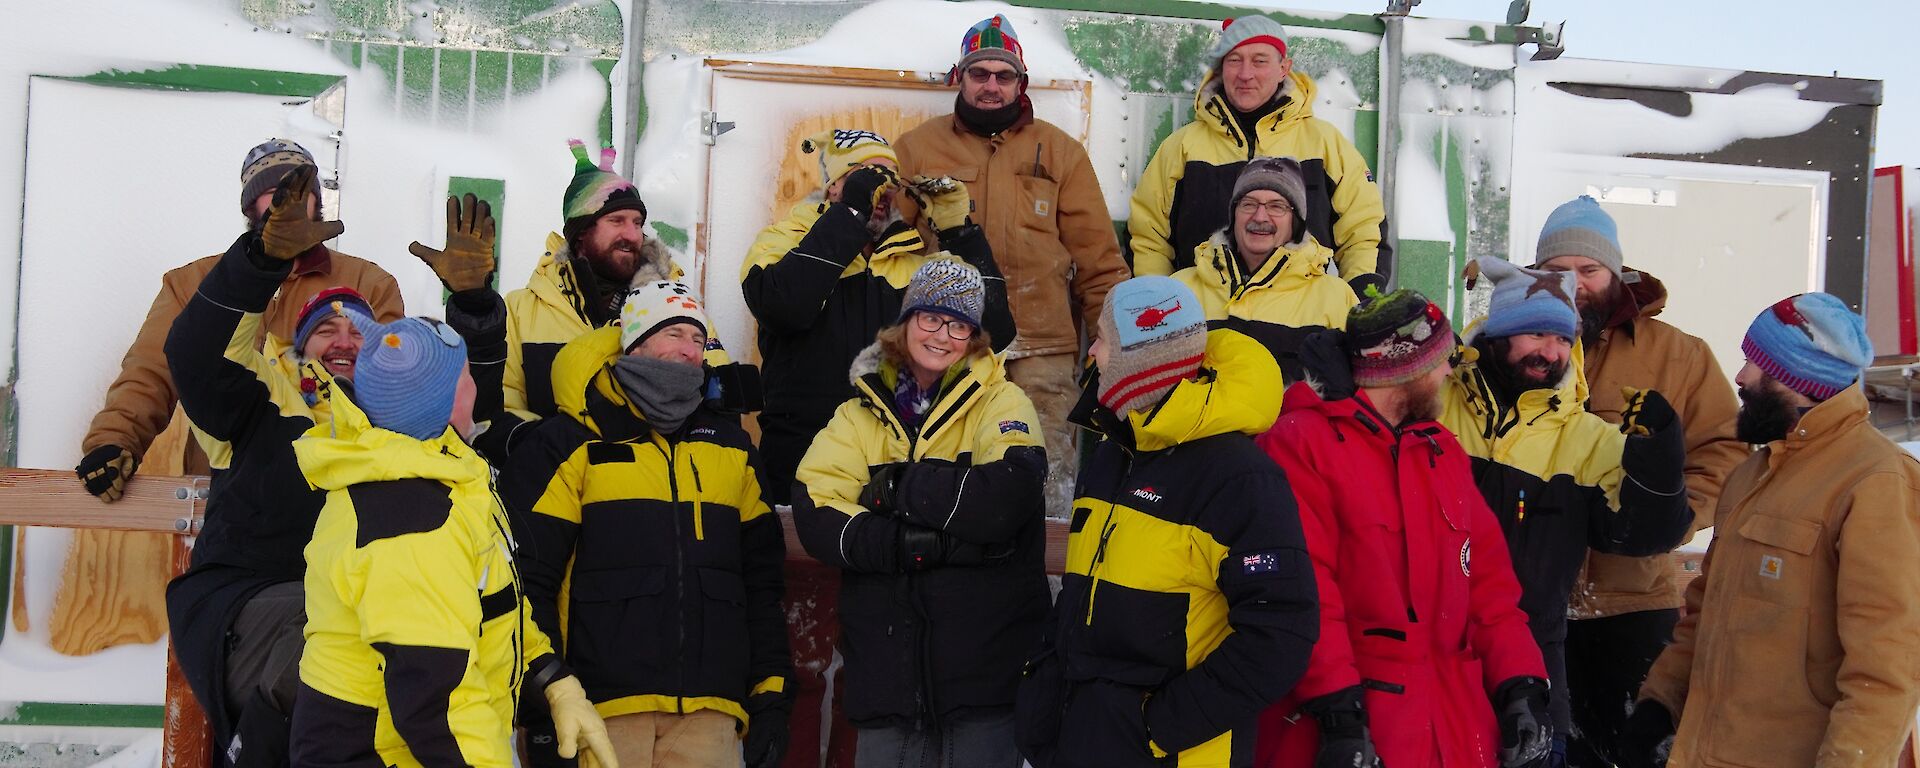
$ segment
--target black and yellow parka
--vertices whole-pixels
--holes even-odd
[[[1036,768],[1220,767],[1252,765],[1257,717],[1269,704],[1282,698],[1305,673],[1319,627],[1316,584],[1295,502],[1284,473],[1252,441],[1274,423],[1282,401],[1278,366],[1260,344],[1236,331],[1210,330],[1201,375],[1178,384],[1150,413],[1134,412],[1123,422],[1084,399],[1080,412],[1105,434],[1079,476],[1062,585],[1041,653],[1031,662],[1020,700],[1021,751]]]
[[[1476,360],[1456,367],[1443,388],[1446,403],[1439,422],[1455,434],[1471,458],[1476,484],[1502,526],[1522,593],[1520,602],[1545,659],[1552,683],[1552,706],[1556,729],[1571,729],[1570,702],[1567,696],[1564,646],[1571,593],[1589,551],[1641,557],[1671,551],[1688,533],[1692,515],[1682,480],[1682,457],[1676,449],[1671,467],[1651,468],[1636,480],[1624,467],[1663,452],[1662,442],[1676,442],[1678,434],[1628,437],[1615,425],[1585,410],[1588,389],[1583,375],[1584,355],[1576,342],[1565,376],[1557,387],[1527,390],[1512,403],[1500,403]],[[1484,322],[1477,322],[1465,335],[1470,345]],[[1655,468],[1669,471],[1671,479],[1655,480]]]
[[[908,282],[931,250],[912,226],[896,221],[876,238],[848,205],[818,201],[802,202],[755,238],[740,274],[745,303],[756,321],[766,403],[758,419],[773,503],[784,503],[797,466],[813,438],[854,391],[845,373],[878,331],[898,321]],[[938,233],[943,248],[981,271],[987,289],[983,322],[997,351],[1012,343],[1016,334],[1003,280],[981,226],[969,224]]]
[[[1349,285],[1327,272],[1334,253],[1309,235],[1297,244],[1282,244],[1256,269],[1249,271],[1231,241],[1230,231],[1223,229],[1194,251],[1194,265],[1171,275],[1192,289],[1200,300],[1210,328],[1230,328],[1256,339],[1275,356],[1287,384],[1304,379],[1298,352],[1306,337],[1319,330],[1344,328],[1346,316],[1357,301]]]
[[[523,590],[506,513],[493,490],[489,465],[450,428],[427,442],[374,427],[353,403],[338,397],[331,423],[315,426],[292,446],[304,474],[327,497],[305,554],[306,625],[292,740],[294,765],[511,766],[513,720],[521,695],[539,698],[546,684],[569,674],[534,621]]]
[[[859,395],[842,404],[800,464],[793,494],[796,530],[809,555],[842,571],[838,605],[846,686],[841,705],[851,722],[864,727],[927,727],[962,710],[1012,707],[1022,661],[1038,641],[1050,595],[1044,568],[1044,512],[1041,489],[1048,467],[1032,401],[1006,376],[999,356],[981,353],[959,364],[945,376],[931,408],[916,430],[896,413],[893,394],[901,370],[882,359],[875,344],[858,358],[850,371]],[[979,557],[916,571],[903,561],[902,530],[911,527],[933,528],[979,551]],[[858,501],[875,467],[911,462],[898,480],[894,514],[869,510]]]
[[[622,352],[617,326],[595,329],[567,344],[553,359],[553,384],[559,415],[539,421],[517,444],[500,486],[524,540],[522,562],[537,623],[553,637],[602,717],[645,712],[720,711],[747,723],[744,701],[754,693],[785,691],[791,665],[785,616],[781,608],[785,543],[780,521],[763,498],[757,454],[737,419],[698,409],[675,434],[657,433],[627,400],[611,369]]]

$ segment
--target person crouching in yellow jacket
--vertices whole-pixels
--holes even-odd
[[[798,466],[792,495],[798,536],[810,555],[842,570],[839,616],[846,682],[843,709],[859,732],[855,758],[858,765],[955,765],[976,768],[1019,768],[1022,759],[1015,746],[1013,706],[1024,657],[1038,641],[1050,596],[1043,565],[1045,449],[1032,402],[1007,376],[982,322],[987,300],[981,272],[957,260],[937,259],[920,266],[909,282],[898,319],[855,359],[850,373],[858,395],[840,405]]]
[[[573,755],[583,740],[600,766],[617,767],[602,721],[536,624],[522,590],[506,514],[492,489],[490,468],[465,441],[471,435],[475,386],[467,369],[465,343],[448,325],[422,318],[404,318],[386,326],[354,316],[366,341],[356,360],[356,394],[333,400],[333,421],[310,429],[294,446],[303,474],[328,495],[305,553],[307,621],[291,740],[293,766],[511,766],[513,718],[523,689],[542,690],[558,728],[562,754]]]

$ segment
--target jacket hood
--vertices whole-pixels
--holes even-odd
[[[310,428],[293,446],[298,462],[309,484],[318,490],[337,490],[361,483],[416,478],[435,480],[450,484],[489,481],[490,471],[485,461],[449,426],[439,437],[426,441],[372,426],[366,415],[348,398],[334,398],[331,403],[333,419]]]
[[[1496,401],[1491,389],[1480,369],[1482,359],[1458,365],[1447,380],[1453,391],[1448,398],[1460,398],[1479,422],[1487,436],[1502,435],[1517,423],[1545,429],[1555,429],[1584,411],[1589,389],[1584,375],[1585,359],[1581,344],[1576,341],[1572,346],[1566,373],[1556,387],[1535,389],[1523,392],[1511,409],[1503,410]],[[1463,345],[1471,347],[1479,336],[1485,321],[1484,316],[1471,323],[1463,335]]]
[[[988,351],[973,356],[949,369],[942,379],[937,397],[923,422],[930,430],[921,437],[929,440],[940,425],[959,423],[960,419],[950,418],[966,410],[979,401],[978,393],[1007,380],[1000,355]],[[857,393],[857,397],[884,422],[897,428],[898,417],[894,414],[892,386],[899,374],[896,365],[883,359],[878,342],[874,342],[858,354],[850,369],[849,379]]]
[[[612,364],[622,355],[618,325],[597,328],[570,341],[556,355],[550,371],[557,413],[570,416],[598,434],[599,429],[588,412],[588,393],[596,388],[613,403],[626,401],[611,373]]]
[[[1000,356],[991,352],[985,352],[968,358],[958,363],[943,376],[942,389],[957,388],[952,382],[964,380],[974,380],[984,387],[1006,379],[1004,364]],[[857,355],[849,370],[849,383],[858,389],[868,377],[877,374],[890,383],[897,380],[898,367],[883,358],[880,345],[877,341],[870,344]],[[891,395],[887,392],[876,394]]]
[[[554,306],[580,311],[574,297],[578,296],[577,277],[573,272],[570,248],[564,236],[557,232],[550,232],[545,243],[545,252],[536,266],[528,285],[529,290],[540,300]],[[683,276],[672,251],[656,236],[649,235],[640,249],[641,262],[629,283],[630,287],[658,280],[677,280]]]
[[[1654,276],[1649,273],[1628,267],[1623,269],[1623,274],[1630,273],[1638,275],[1637,281],[1627,284],[1628,291],[1639,309],[1638,318],[1651,318],[1657,316],[1664,308],[1669,296],[1664,284]]]
[[[1271,130],[1282,124],[1302,121],[1313,116],[1312,105],[1317,93],[1317,87],[1311,77],[1296,67],[1281,85],[1279,96],[1285,101],[1280,108],[1260,120],[1259,129]],[[1223,94],[1217,65],[1209,69],[1195,97],[1195,121],[1203,123],[1216,132],[1230,135],[1239,132],[1237,126],[1233,127],[1232,107]]]
[[[1280,415],[1283,397],[1281,370],[1271,353],[1253,338],[1229,329],[1209,330],[1200,376],[1177,383],[1159,407],[1149,412],[1131,411],[1127,417],[1136,447],[1142,451],[1156,451],[1216,435],[1236,432],[1258,436],[1270,428]]]
[[[1283,286],[1329,275],[1327,269],[1335,253],[1308,234],[1299,244],[1283,244],[1257,269],[1248,274],[1232,240],[1229,228],[1223,228],[1195,250],[1194,266],[1206,285],[1222,285],[1230,296],[1236,296],[1246,290]]]

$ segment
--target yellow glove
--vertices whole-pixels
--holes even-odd
[[[557,740],[557,754],[563,758],[572,758],[580,753],[580,742],[584,741],[588,752],[580,755],[582,768],[619,768],[604,722],[585,695],[576,677],[570,675],[550,683],[545,690]]]
[[[949,177],[931,178],[924,175],[917,175],[909,179],[908,189],[915,202],[927,215],[936,231],[943,231],[967,224],[973,207],[966,184]]]

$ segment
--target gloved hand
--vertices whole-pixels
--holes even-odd
[[[313,166],[302,166],[289,174],[282,182],[276,193],[261,233],[262,252],[270,258],[282,261],[290,261],[326,241],[340,235],[344,230],[344,223],[337,221],[314,221],[308,212],[309,198],[316,194],[314,181],[316,170]]]
[[[1367,716],[1363,702],[1363,689],[1356,685],[1305,702],[1300,709],[1315,718],[1320,728],[1320,747],[1313,768],[1380,768],[1381,764],[1370,739]]]
[[[446,204],[446,241],[444,250],[434,250],[415,240],[407,250],[430,266],[450,292],[456,293],[486,287],[495,268],[494,250],[496,235],[496,226],[489,204],[469,192],[463,199],[450,196]]]
[[[749,718],[743,748],[744,768],[777,768],[786,753],[789,741],[789,717],[791,709],[791,699],[785,692],[765,692],[750,696],[744,705]]]
[[[917,572],[940,566],[967,565],[977,565],[985,561],[985,554],[982,547],[962,541],[944,532],[910,523],[900,522],[898,565],[900,572]]]
[[[1495,690],[1493,701],[1498,717],[1501,737],[1500,764],[1502,768],[1545,768],[1551,760],[1553,739],[1549,707],[1549,682],[1538,677],[1520,676],[1503,681]]]
[[[760,368],[749,363],[735,362],[727,364],[707,367],[704,388],[704,399],[707,407],[719,413],[742,414],[761,410],[764,406],[764,393]]]
[[[1645,436],[1660,432],[1678,424],[1678,416],[1669,402],[1658,391],[1622,386],[1621,391],[1626,404],[1622,414],[1620,430],[1623,434]]]
[[[113,502],[122,497],[127,481],[133,476],[139,464],[139,458],[126,449],[116,445],[106,445],[97,448],[87,454],[75,468],[76,475],[83,482],[87,492],[99,498],[104,502]]]
[[[545,693],[558,742],[557,754],[567,759],[579,755],[582,768],[619,768],[604,722],[586,697],[577,677],[570,675],[548,683]],[[579,754],[582,740],[587,750],[587,754]]]
[[[838,202],[850,207],[862,221],[870,219],[879,201],[899,187],[900,183],[899,177],[893,169],[884,166],[868,165],[854,169],[844,177]]]
[[[936,232],[944,231],[969,224],[972,204],[966,183],[948,177],[932,178],[925,175],[917,175],[908,180],[907,192],[927,215]]]
[[[1332,401],[1350,398],[1358,391],[1353,379],[1349,352],[1345,349],[1345,332],[1338,329],[1329,329],[1312,333],[1302,343],[1298,352],[1304,373],[1313,381],[1322,399]]]
[[[1623,768],[1664,768],[1676,729],[1675,719],[1666,706],[1655,700],[1644,699],[1637,702],[1620,730],[1615,757]]]
[[[909,465],[903,462],[885,464],[872,471],[869,482],[863,488],[857,502],[869,510],[886,514],[894,514],[897,510],[896,502],[898,487]]]

